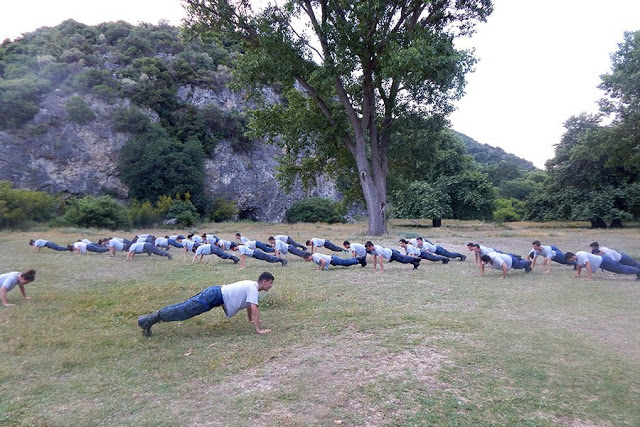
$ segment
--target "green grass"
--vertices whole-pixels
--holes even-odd
[[[28,232],[0,233],[0,262],[3,272],[37,268],[37,280],[26,287],[32,301],[23,301],[17,289],[7,295],[16,307],[0,307],[0,425],[174,425],[178,424],[263,425],[413,425],[639,425],[640,419],[640,287],[633,276],[611,276],[599,272],[593,282],[574,279],[572,269],[554,263],[551,273],[512,271],[505,281],[493,269],[480,278],[471,256],[466,262],[451,261],[448,265],[426,262],[417,270],[391,262],[383,275],[374,274],[370,267],[333,268],[317,273],[314,265],[292,256],[286,269],[249,258],[245,271],[209,255],[201,265],[190,265],[190,259],[137,256],[128,264],[121,253],[114,259],[101,254],[73,255],[44,249],[33,255],[27,243],[30,238],[46,238],[64,245],[80,237],[97,238],[106,236],[105,231],[40,229]],[[505,227],[455,221],[438,230],[402,221],[391,224],[390,235],[373,241],[394,247],[400,237],[422,235],[468,255],[465,244],[472,240],[524,255],[535,238],[570,251],[585,250],[593,239],[640,259],[640,229],[598,231],[517,223]],[[261,298],[262,326],[274,330],[268,335],[256,335],[242,313],[227,321],[219,308],[186,322],[158,323],[151,338],[142,337],[136,323],[137,316],[183,300],[210,285],[255,278],[266,269],[276,276],[275,286]],[[236,231],[263,241],[271,234],[289,234],[298,241],[323,236],[338,244],[343,240],[364,241],[366,224],[304,225],[241,223],[212,224],[200,229],[231,239]]]

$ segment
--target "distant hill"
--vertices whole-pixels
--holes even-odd
[[[503,162],[516,166],[520,169],[526,171],[532,171],[537,169],[532,162],[519,157],[513,154],[508,153],[501,148],[491,146],[487,144],[483,144],[466,135],[456,131],[452,131],[461,138],[468,152],[474,159],[478,163],[488,167],[495,166]]]

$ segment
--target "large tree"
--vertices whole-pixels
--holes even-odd
[[[476,23],[484,20],[492,11],[492,0],[379,0],[358,2],[341,0],[289,0],[280,5],[273,3],[261,10],[253,10],[249,0],[186,0],[189,27],[202,33],[208,31],[242,43],[244,54],[239,60],[237,75],[243,83],[259,86],[278,84],[285,99],[283,103],[266,105],[253,122],[254,130],[273,139],[278,138],[284,149],[282,173],[286,176],[303,171],[308,175],[320,170],[329,171],[352,167],[356,171],[368,211],[370,235],[386,234],[386,216],[389,130],[394,121],[408,111],[420,111],[424,116],[447,115],[452,109],[450,101],[462,95],[465,74],[474,63],[471,53],[454,48],[454,37],[471,34]]]

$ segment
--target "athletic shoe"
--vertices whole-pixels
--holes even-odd
[[[282,266],[283,267],[285,267],[288,263],[289,262],[285,259],[283,259],[281,260]]]
[[[413,270],[418,269],[418,268],[420,264],[420,259],[417,259],[417,260],[413,262]]]
[[[527,266],[526,266],[524,270],[525,270],[525,273],[530,273],[532,270],[531,265],[531,261],[529,261]]]
[[[172,260],[172,255],[168,254],[167,257],[169,260]]]
[[[362,267],[366,267],[367,263],[366,256],[364,256],[359,258],[359,262],[361,266]]]
[[[466,260],[467,256],[465,255],[461,255],[460,260],[462,262]]]
[[[152,336],[151,327],[160,320],[159,317],[158,312],[156,312],[148,315],[138,316],[138,324],[142,329],[142,336]]]
[[[233,263],[236,264],[239,262],[239,258],[235,257],[232,257]]]
[[[443,258],[443,261],[442,259],[443,264],[445,264],[449,263],[450,259],[448,258]]]

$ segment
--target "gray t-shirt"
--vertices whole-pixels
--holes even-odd
[[[505,264],[507,265],[507,269],[511,269],[512,265],[513,259],[510,255],[497,253],[496,252],[492,252],[487,254],[491,259],[490,265],[494,268],[500,270],[502,269],[502,265]]]
[[[253,250],[247,246],[243,245],[239,245],[237,248],[239,253],[242,255],[244,255],[252,257],[254,253],[254,250]]]
[[[535,257],[536,258],[539,256],[543,256],[543,257],[548,259],[552,259],[556,256],[556,252],[549,246],[540,246],[541,249],[539,251],[535,250],[534,249]]]
[[[116,238],[112,238],[114,239],[110,239],[108,245],[106,246],[110,248],[112,247],[117,251],[122,251],[124,247],[124,245],[122,241]]]
[[[326,240],[325,239],[317,238],[313,238],[312,237],[311,242],[315,247],[323,247],[325,243]]]
[[[385,248],[379,245],[374,245],[372,250],[372,254],[376,256],[378,256],[388,260],[391,258],[392,254],[392,250],[388,248]]]
[[[276,250],[282,254],[287,254],[288,252],[288,244],[280,240],[275,240],[275,250]]]
[[[223,298],[223,308],[228,319],[242,309],[248,307],[252,304],[258,304],[259,294],[257,281],[245,280],[222,286],[221,290]]]
[[[312,261],[316,264],[320,266],[321,265],[321,261],[324,260],[326,265],[324,267],[325,271],[329,267],[331,260],[331,256],[326,255],[319,253],[314,253],[312,256]]]
[[[20,272],[11,272],[0,275],[0,288],[6,288],[7,292],[11,290],[18,285],[19,281],[18,277],[20,274]]]
[[[350,249],[355,256],[359,258],[367,255],[366,249],[364,245],[359,243],[350,243]]]
[[[37,247],[44,247],[48,241],[43,239],[37,239],[36,241],[35,239],[34,246]]]
[[[616,261],[620,261],[621,259],[621,254],[618,252],[614,250],[607,247],[599,247],[600,251],[605,255],[611,258]]]
[[[579,251],[576,253],[577,261],[576,259],[577,264],[583,267],[586,267],[586,262],[589,262],[593,273],[596,273],[600,266],[602,262],[602,257],[589,253],[585,251]]]
[[[136,242],[131,245],[129,249],[129,252],[138,253],[142,253],[144,249],[144,246],[146,242]]]
[[[407,255],[412,256],[417,256],[419,257],[421,253],[420,249],[415,246],[411,244],[407,244],[405,248],[405,251]]]
[[[209,255],[212,253],[210,244],[200,245],[196,250],[195,255]]]

